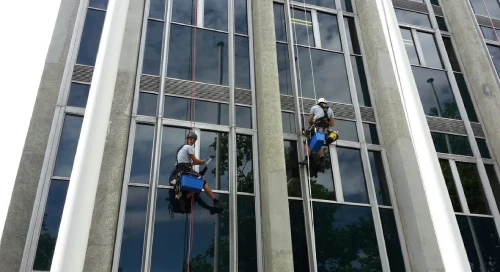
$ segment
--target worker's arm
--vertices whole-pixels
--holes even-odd
[[[310,114],[308,120],[309,125],[313,125],[313,120],[314,114]]]
[[[204,162],[206,161],[197,159],[195,155],[193,154],[189,154],[190,157],[192,161],[193,166],[194,165],[203,165],[206,163]]]
[[[330,125],[329,123],[330,127],[333,127],[335,123],[335,120],[332,116],[330,119]]]

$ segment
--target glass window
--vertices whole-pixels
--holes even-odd
[[[442,31],[448,32],[448,30],[445,19],[444,17],[436,16],[435,16],[439,29]]]
[[[163,126],[162,139],[161,153],[160,166],[160,170],[159,185],[169,185],[169,179],[170,175],[175,168],[177,157],[177,153],[180,148],[185,144],[185,136],[189,133],[189,129]],[[223,183],[227,184],[226,179],[221,179],[221,188],[227,188],[227,186]],[[211,177],[210,174],[206,174],[205,176],[207,180]],[[204,149],[204,144],[200,146]],[[212,166],[216,164],[217,163],[213,163]],[[205,151],[208,152],[206,148]],[[211,186],[213,184],[208,184]]]
[[[214,159],[206,166],[208,168],[204,177],[210,187],[217,190],[229,190],[229,177],[228,169],[229,165],[228,138],[228,133],[204,131],[201,131],[199,143],[200,149],[200,159],[204,160],[210,158]],[[200,172],[204,167],[205,166],[200,166]]]
[[[106,9],[108,4],[108,0],[90,0],[89,5],[89,7],[104,9]]]
[[[449,161],[447,160],[440,159],[439,161],[444,178],[450,198],[455,212],[462,212],[462,209],[460,201],[454,180],[454,179]]]
[[[482,15],[488,17],[496,18],[500,18],[500,8],[498,3],[497,0],[470,0],[472,6],[475,13],[476,14]],[[488,10],[486,10],[485,5],[486,3],[486,6]]]
[[[208,30],[198,29],[196,41],[196,69],[195,80],[199,82],[224,85],[228,85],[228,73],[227,34]],[[167,75],[169,77],[187,80],[192,79],[193,47],[192,36],[193,32],[191,27],[182,26],[173,24],[171,27],[171,35],[170,39]]]
[[[298,47],[298,57],[297,66],[300,67],[298,72],[299,78],[300,96],[310,98],[317,98],[322,97],[329,101],[352,104],[351,99],[344,57],[343,54],[314,49],[309,50],[308,48]]]
[[[156,116],[157,106],[157,94],[155,94],[140,92],[139,95],[139,101],[137,113],[139,115],[152,116]]]
[[[147,209],[149,188],[129,186],[125,214],[120,255],[119,270],[124,271],[141,271],[142,257]]]
[[[418,55],[416,49],[411,31],[407,29],[401,28],[400,29],[401,33],[406,50],[410,63],[411,64],[416,65],[420,65],[420,63]]]
[[[67,115],[66,114],[63,126],[61,137],[58,148],[56,160],[53,172],[53,176],[70,177],[71,175],[73,165],[77,147],[83,121],[83,117],[79,116]]]
[[[90,85],[84,84],[75,83],[71,83],[71,87],[67,104],[68,106],[79,107],[85,108],[87,102],[90,89]]]
[[[130,173],[130,183],[138,183],[149,184],[151,169],[152,154],[153,150],[154,129],[154,125],[137,124],[136,129],[133,152],[131,172]]]
[[[364,207],[313,202],[314,225],[318,271],[382,271],[372,214],[370,207]]]
[[[105,17],[106,13],[103,11],[89,9],[88,8],[79,48],[77,60],[77,64],[87,65],[94,66],[96,59],[103,27]]]
[[[158,75],[160,74],[161,56],[162,51],[163,29],[164,23],[153,20],[148,20],[148,23],[146,35],[146,39],[144,51],[142,72],[143,74]]]
[[[165,12],[165,4],[166,0],[152,0],[150,1],[149,14],[149,18],[153,18],[161,20],[164,20]]]
[[[344,148],[337,147],[338,161],[339,165],[339,169],[341,177],[344,199],[347,202],[365,203],[369,203],[364,174],[361,159],[360,151],[356,149],[352,149]]]
[[[489,218],[469,216],[456,215],[457,220],[464,244],[471,267],[473,272],[480,271],[498,271],[500,260],[500,244],[493,217]],[[481,264],[485,266],[481,268]]]
[[[342,10],[348,12],[353,12],[353,9],[351,0],[341,0],[341,2]]]
[[[235,23],[235,33],[247,35],[248,31],[247,20],[247,1],[245,0],[235,0],[234,3]]]
[[[393,210],[385,208],[379,208],[379,212],[380,214],[385,243],[388,255],[389,263],[391,271],[405,271],[404,260],[402,253],[401,246],[400,242]]]
[[[491,45],[487,45],[490,55],[492,59],[492,61],[497,71],[497,74],[500,67],[500,47],[492,46]]]
[[[287,180],[288,196],[295,197],[301,197],[301,187],[299,167],[298,162],[299,160],[297,148],[297,142],[293,141],[284,141],[284,151]]]
[[[395,12],[398,22],[401,23],[424,27],[428,28],[432,28],[431,25],[429,18],[427,14],[425,14],[398,9],[394,8]]]
[[[248,107],[239,106],[235,106],[236,112],[236,126],[239,127],[252,129],[252,108]]]
[[[288,50],[287,44],[277,43],[276,46],[277,52],[278,72],[279,76],[279,80],[280,94],[289,95],[293,95],[292,91],[291,80],[291,75],[289,59]]]
[[[355,83],[356,89],[357,91],[358,101],[361,106],[371,107],[370,94],[369,96],[368,85],[364,68],[363,61],[362,57],[351,56],[351,62]]]
[[[274,15],[275,26],[275,30],[276,40],[285,42],[287,41],[286,34],[286,29],[285,25],[286,25],[284,12],[282,4],[273,3]]]
[[[244,37],[235,35],[235,85],[237,88],[250,89],[250,70],[249,47],[249,41],[247,37]],[[219,75],[221,76],[218,84],[222,85],[222,78],[223,72],[220,70]],[[220,67],[221,70],[224,67]]]
[[[448,57],[452,67],[453,71],[460,72],[462,72],[461,71],[457,56],[456,56],[455,52],[451,39],[447,37],[442,37]]]
[[[361,52],[358,38],[354,19],[350,17],[344,17],[344,23],[346,31],[346,38],[348,42],[349,46],[349,50],[351,54],[354,54],[361,55]]]
[[[456,102],[447,77],[446,72],[417,67],[412,67],[413,73],[417,86],[424,111],[426,115],[435,116],[460,120],[461,119]]]
[[[476,137],[476,141],[482,158],[487,158],[491,159],[491,158],[486,141],[485,139],[477,138]]]
[[[382,157],[380,152],[369,151],[370,169],[371,167],[372,176],[374,183],[376,193],[377,197],[377,204],[382,205],[391,206],[391,201],[384,168]]]
[[[199,100],[195,100],[195,119],[194,121],[198,122],[214,124],[219,125],[229,125],[229,105],[227,104],[218,103]]]
[[[497,41],[497,35],[500,36],[499,31],[498,29],[493,30],[493,28],[481,26],[480,27],[483,34],[484,39],[493,41]]]
[[[440,56],[435,39],[433,34],[425,33],[421,32],[417,32],[417,34],[425,61],[427,67],[437,68],[442,69],[443,67]]]
[[[464,104],[468,117],[471,122],[479,122],[478,118],[476,114],[474,106],[468,89],[463,75],[458,73],[454,73],[457,84],[458,85],[462,100]]]
[[[298,9],[291,9],[292,22],[292,26],[294,35],[294,43],[297,44],[314,47],[315,45],[313,30],[313,25],[310,11],[306,11]]]
[[[301,200],[289,200],[289,208],[290,222],[292,242],[293,260],[294,266],[294,272],[306,272],[310,271],[309,269],[308,252],[306,236],[304,218],[303,205]]]
[[[335,0],[303,0],[300,2],[304,2],[307,4],[314,5],[327,8],[333,9],[337,8],[335,6]]]
[[[490,214],[489,207],[488,207],[478,172],[475,164],[459,162],[456,162],[457,167],[460,178],[467,201],[468,206],[471,213],[486,214]]]
[[[168,208],[170,201],[169,189],[159,189],[156,204],[156,208],[151,266],[151,271],[156,272],[171,271],[186,271],[186,261],[189,237],[189,219],[185,215],[177,214],[172,219],[169,215]],[[190,271],[229,271],[229,248],[230,243],[229,226],[229,213],[227,208],[223,213],[216,215],[210,215],[209,211],[195,204],[194,209],[194,240],[190,258]],[[216,194],[216,197],[225,203],[229,203],[229,199],[227,195],[223,194]],[[206,203],[212,203],[204,193],[199,194]],[[141,271],[140,269],[131,271]]]
[[[366,142],[369,144],[376,144],[377,146],[379,143],[380,145],[377,131],[376,126],[375,124],[363,123],[363,128]]]
[[[440,6],[439,1],[440,0],[430,0],[431,4],[433,5]]]
[[[296,133],[295,124],[295,118],[293,113],[286,112],[282,112],[282,120],[283,132],[286,133],[294,134]]]
[[[242,135],[237,135],[236,140],[237,168],[236,170],[237,174],[238,192],[254,193],[253,174],[253,155],[252,140],[252,136]]]
[[[342,48],[340,38],[339,30],[337,20],[337,16],[335,15],[319,12],[317,12],[318,26],[320,34],[321,42],[321,46],[323,49],[327,49],[339,51],[342,51]]]
[[[357,134],[356,126],[355,122],[338,119],[336,119],[335,122],[333,130],[335,130],[339,132],[339,139],[342,140],[346,141],[359,142]]]
[[[237,195],[237,202],[238,212],[237,211],[238,220],[238,271],[247,272],[251,272],[258,271],[257,266],[257,256],[256,233],[255,208],[255,201],[253,196]],[[206,270],[193,270],[194,271],[208,271]]]
[[[182,120],[187,121],[191,120],[191,108],[192,100],[190,99],[170,96],[166,95],[164,103],[164,110],[163,117],[168,118]]]
[[[228,27],[228,0],[212,0],[210,1],[206,1],[204,7],[204,27],[207,28],[225,31],[227,31]]]
[[[431,136],[432,136],[436,152],[453,154],[460,155],[469,156],[473,156],[471,148],[467,136],[462,136],[447,134],[443,134],[439,133],[431,132]]]
[[[69,185],[69,181],[52,180],[50,186],[42,223],[33,269],[33,270],[44,271],[50,271],[52,259],[54,252],[59,228],[61,220],[66,197],[67,191]]]
[[[500,210],[500,185],[494,166],[485,164],[485,168],[492,190],[498,209]]]
[[[432,136],[434,146],[436,150],[436,152],[441,153],[449,153],[449,151],[451,148],[449,141],[449,140],[446,136],[446,134],[431,132],[431,138]]]
[[[324,154],[324,159],[321,161],[317,153],[312,153],[309,158],[310,166],[309,172],[310,178],[310,182],[311,192],[312,198],[332,200],[336,200],[334,182],[333,178],[333,174],[331,164],[330,152],[328,147],[323,147],[322,150]]]
[[[173,0],[172,9],[172,17],[171,21],[190,25],[193,25],[195,21],[195,1],[198,1],[196,0]]]

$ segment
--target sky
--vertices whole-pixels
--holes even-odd
[[[2,42],[0,46],[0,90],[2,94],[0,101],[0,177],[0,239],[3,232],[4,225],[19,164],[41,77],[45,60],[61,0],[20,0],[15,1],[3,1],[0,5],[0,35]]]

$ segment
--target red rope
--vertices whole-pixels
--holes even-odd
[[[194,230],[194,195],[192,195],[191,198],[191,213],[190,232],[190,236],[189,241],[190,239],[189,246],[187,260],[187,272],[191,271],[190,270],[190,256],[193,244]]]
[[[482,0],[483,3],[487,13],[492,27],[494,32],[497,39],[497,41],[500,45],[500,39],[496,31],[496,29],[492,20],[492,18],[487,7],[485,0]]]
[[[197,13],[198,1],[194,0],[195,4],[194,20],[194,24],[193,55],[192,78],[192,88],[191,109],[191,124],[190,131],[194,130],[193,129],[194,122],[195,100],[194,102],[195,96],[195,84],[196,64],[196,51],[197,23]]]

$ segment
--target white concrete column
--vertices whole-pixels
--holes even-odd
[[[63,213],[52,264],[51,271],[83,271],[84,263],[94,207],[95,199],[111,109],[124,32],[129,0],[110,0],[104,25],[88,100],[80,136]]]

